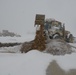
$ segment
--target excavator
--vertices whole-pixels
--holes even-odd
[[[48,44],[47,40],[50,41],[55,40],[53,39],[57,40],[56,39],[64,41],[64,42],[73,43],[74,39],[73,35],[70,33],[70,31],[65,30],[65,26],[64,22],[63,24],[60,22],[54,19],[45,19],[45,15],[41,14],[36,14],[35,18],[35,22],[34,26],[36,27],[36,32],[35,39],[29,42],[25,42],[22,46],[21,50],[22,54],[24,51],[25,53],[31,50],[32,50],[36,49],[34,50],[44,51],[45,50],[47,46],[46,45]]]
[[[48,37],[51,39],[62,39],[69,43],[72,43],[73,41],[73,36],[70,32],[70,31],[65,30],[65,26],[63,22],[63,24],[60,22],[54,19],[46,19],[45,21],[45,15],[40,14],[36,14],[35,20],[36,32],[36,36],[38,36],[43,39],[47,38],[46,39],[47,41]],[[44,36],[44,37],[43,38],[43,36]]]

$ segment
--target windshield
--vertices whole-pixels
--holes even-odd
[[[60,23],[56,22],[51,22],[53,23],[49,22],[47,22],[44,24],[44,28],[45,30],[52,29],[61,29],[62,27],[62,25]]]

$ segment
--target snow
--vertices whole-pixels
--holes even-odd
[[[6,53],[0,54],[0,75],[45,75],[45,71],[48,65],[48,64],[50,61],[51,60],[50,55],[39,52],[39,51],[34,50],[32,51],[31,51],[25,54],[4,54]]]
[[[50,62],[53,62],[51,61],[56,60],[60,67],[66,71],[70,70],[71,69],[76,69],[76,53],[70,54],[72,55],[59,56],[55,56],[45,53],[40,52],[36,50],[32,50],[34,51],[31,51],[25,54],[26,53],[22,54],[18,53],[17,54],[13,53],[0,53],[0,75],[45,75],[46,74],[46,70]]]
[[[64,56],[56,56],[54,57],[57,62],[62,69],[66,71],[69,71],[71,69],[76,69],[76,53],[72,53],[71,55],[68,54]]]
[[[46,70],[50,62],[54,61],[52,60],[56,60],[56,61],[61,68],[66,71],[69,71],[71,69],[76,69],[76,53],[69,54],[63,55],[61,55],[57,56],[59,55],[54,55],[54,56],[48,53],[44,53],[36,50],[29,51],[28,53],[22,53],[24,54],[20,53],[20,51],[21,45],[17,45],[19,46],[9,47],[4,47],[0,48],[0,75],[46,75]],[[4,42],[2,43],[9,42],[22,42],[29,41],[33,40],[34,36],[30,34],[31,35],[27,35],[27,37],[23,38],[25,37],[0,37],[0,42]],[[69,44],[76,47],[76,43],[71,43]],[[57,42],[56,45],[58,46]],[[53,44],[55,44],[54,42]],[[76,50],[75,48],[74,50]]]
[[[68,43],[72,46],[72,50],[76,52],[76,43]]]
[[[17,42],[21,43],[26,41],[30,41],[34,39],[35,35],[28,34],[27,36],[27,33],[25,37],[0,37],[0,42],[3,43],[13,43]]]
[[[21,45],[17,45],[19,46],[9,47],[1,47],[0,49],[0,53],[20,53]]]
[[[71,45],[76,47],[76,43],[68,43]]]

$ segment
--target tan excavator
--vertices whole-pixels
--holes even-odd
[[[73,40],[74,37],[73,36],[69,31],[65,30],[65,25],[58,21],[54,19],[46,19],[45,21],[45,15],[37,14],[36,13],[35,22],[34,26],[36,26],[36,32],[35,39],[29,42],[25,42],[22,46],[21,50],[22,54],[24,51],[25,53],[31,50],[35,50],[34,49],[41,51],[44,51],[46,48],[46,46],[48,42],[46,42],[48,39],[53,40],[51,39],[56,39],[64,41],[70,43],[72,43],[74,39]]]
[[[32,46],[34,49],[43,50],[45,49],[45,40],[47,40],[49,36],[50,39],[62,39],[66,41],[67,42],[72,43],[73,41],[73,36],[70,32],[65,30],[65,25],[60,22],[53,19],[46,19],[45,21],[45,15],[37,14],[36,13],[35,22],[36,30],[36,34],[33,46]]]

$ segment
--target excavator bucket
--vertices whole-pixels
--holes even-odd
[[[44,25],[45,17],[45,15],[36,14],[35,21],[35,25]]]
[[[34,43],[32,45],[32,49],[36,49],[41,51],[45,50],[46,46],[45,47],[45,42],[44,29],[45,16],[46,15],[36,14],[35,21],[35,26],[36,24],[38,28],[38,25],[40,27],[39,30],[36,31],[36,35],[34,41]]]

